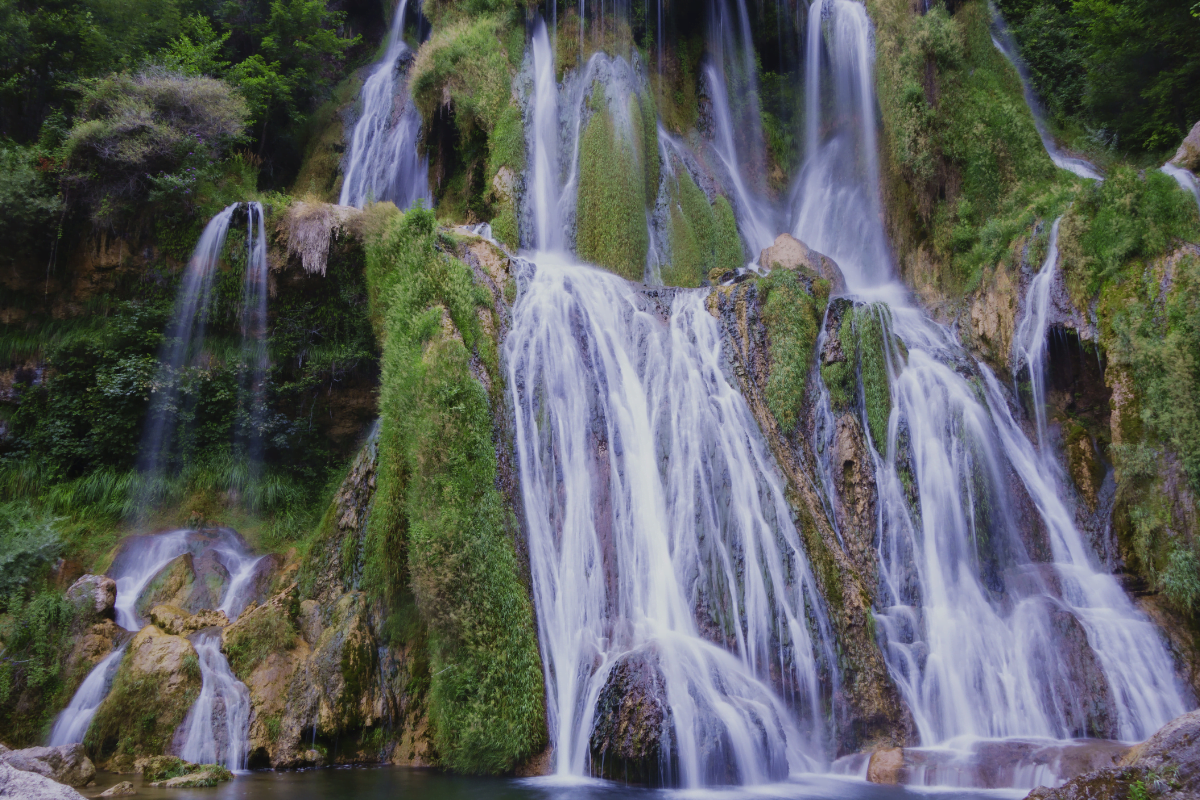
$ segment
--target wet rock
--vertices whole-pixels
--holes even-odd
[[[877,556],[875,548],[877,490],[875,481],[873,460],[866,443],[861,424],[853,413],[848,413],[837,417],[833,448],[833,477],[837,490],[835,500],[838,519],[849,556],[869,586],[877,582]]]
[[[971,300],[968,317],[969,326],[964,337],[977,353],[998,368],[1006,368],[1012,348],[1012,341],[1018,317],[1018,287],[1007,269],[1000,265]]]
[[[640,650],[622,657],[610,672],[608,679],[597,700],[594,724],[589,743],[594,771],[605,777],[637,784],[662,785],[671,759],[669,730],[671,715],[666,696],[666,683],[653,653]]]
[[[1200,167],[1200,120],[1191,129],[1170,161],[1174,165],[1196,172]]]
[[[216,627],[223,628],[230,623],[224,611],[203,610],[195,614],[189,614],[185,611],[175,606],[167,605],[159,605],[152,608],[149,613],[151,622],[165,633],[172,635],[186,635],[205,628]]]
[[[150,785],[154,787],[175,789],[212,787],[221,782],[232,780],[233,776],[228,770],[212,765],[208,765],[203,769],[189,774],[181,775],[161,781],[152,782]]]
[[[104,757],[114,754],[106,768],[117,771],[130,768],[136,756],[162,753],[169,746],[176,728],[180,725],[199,693],[201,681],[197,654],[189,639],[165,633],[153,625],[147,625],[133,638],[114,678],[110,692],[98,709],[87,737],[88,749]]]
[[[1084,772],[1118,765],[1131,748],[1123,743],[1101,740],[1085,740],[1062,742],[1047,740],[981,740],[966,750],[951,748],[892,748],[878,750],[871,754],[867,770],[868,782],[890,785],[934,786],[939,785],[993,789],[1024,785],[1034,782],[1057,782]]]
[[[132,782],[128,781],[121,781],[98,795],[98,797],[113,797],[128,796],[137,794],[136,790]]]
[[[0,763],[0,797],[17,798],[24,800],[82,800],[84,796],[74,789],[36,773],[16,769],[4,763]]]
[[[89,622],[105,618],[112,618],[116,595],[116,581],[103,575],[86,574],[75,581],[67,591],[67,599],[76,609],[78,614],[85,620]]]
[[[150,609],[159,605],[168,605],[187,610],[197,583],[194,560],[192,553],[184,553],[171,561],[145,586],[135,605],[138,615],[145,617]]]
[[[788,269],[804,268],[812,271],[822,278],[831,282],[831,294],[841,294],[846,292],[845,279],[838,264],[827,256],[809,248],[804,242],[796,239],[789,234],[779,234],[772,246],[761,251],[759,259],[759,265],[765,269],[783,268]]]
[[[92,762],[87,756],[82,743],[52,747],[33,747],[20,750],[8,750],[0,753],[0,760],[16,769],[36,773],[58,782],[77,787],[86,786],[95,776],[96,770]]]

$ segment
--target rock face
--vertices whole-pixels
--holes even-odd
[[[1200,797],[1200,709],[1180,716],[1166,725],[1145,742],[1131,749],[1117,765],[1085,772],[1054,789],[1038,788],[1029,794],[1027,800],[1124,800],[1135,795],[1135,789],[1140,789],[1142,797],[1164,798],[1168,800],[1181,800]]]
[[[972,746],[969,751],[940,748],[893,748],[878,750],[871,754],[867,770],[867,781],[888,785],[945,785],[990,789],[1017,786],[1030,779],[1056,781],[1086,772],[1117,765],[1131,748],[1121,743],[1101,740],[1082,740],[1074,742],[1061,742],[1006,740],[983,740]]]
[[[0,797],[17,798],[24,800],[82,800],[84,796],[74,789],[33,772],[19,770],[4,763],[0,763]]]
[[[906,744],[912,739],[913,724],[888,673],[876,640],[870,611],[876,589],[874,543],[874,477],[858,420],[848,419],[839,426],[835,445],[841,458],[835,479],[844,486],[846,502],[836,512],[848,547],[844,550],[811,477],[819,474],[808,443],[814,439],[815,405],[811,396],[806,397],[799,421],[791,433],[783,432],[766,402],[766,389],[772,368],[767,331],[761,315],[761,301],[755,280],[718,289],[711,294],[707,306],[722,328],[722,347],[740,391],[754,415],[787,482],[788,498],[798,517],[797,524],[840,647],[839,661],[840,687],[832,702],[838,736],[835,755]],[[830,358],[847,357],[833,352],[822,355]]]
[[[612,668],[608,680],[598,698],[590,744],[593,769],[604,777],[636,784],[663,785],[669,772],[672,755],[670,748],[671,713],[666,698],[665,682],[653,653],[638,651],[625,656]]]
[[[217,627],[223,628],[229,624],[229,620],[223,611],[204,610],[194,614],[189,614],[182,609],[169,605],[159,605],[152,608],[149,613],[150,621],[165,633],[172,635],[186,635],[205,628]]]
[[[87,574],[75,581],[67,591],[67,598],[75,607],[80,615],[91,621],[112,617],[116,596],[116,583],[113,579],[100,575]]]
[[[835,295],[844,293],[846,289],[845,279],[839,266],[831,258],[811,249],[803,242],[794,238],[785,232],[777,237],[771,247],[762,250],[759,257],[759,264],[764,270],[777,268],[794,269],[801,267],[808,269],[831,283],[831,293]]]
[[[82,744],[76,743],[54,747],[33,747],[20,750],[5,750],[0,753],[0,761],[16,769],[36,773],[61,783],[77,787],[86,786],[96,776],[96,769],[86,753]]]
[[[125,769],[137,755],[156,754],[166,751],[174,733],[199,693],[201,684],[198,657],[189,639],[165,633],[154,625],[147,625],[133,639],[115,677],[109,694],[97,711],[87,738],[89,749],[103,757],[114,756],[107,764],[109,769]]]
[[[1200,166],[1200,120],[1192,128],[1183,141],[1170,162],[1175,165],[1196,172]]]

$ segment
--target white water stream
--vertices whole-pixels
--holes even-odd
[[[397,85],[397,73],[400,61],[412,53],[402,37],[409,0],[400,0],[395,12],[383,56],[365,82],[360,93],[361,115],[353,130],[345,158],[345,173],[338,204],[362,207],[373,201],[391,201],[404,210],[420,200],[428,207],[433,203],[428,184],[428,160],[418,153],[421,119],[404,85]]]
[[[247,203],[247,261],[244,279],[242,307],[242,356],[244,367],[239,400],[246,430],[244,434],[247,459],[252,477],[257,477],[261,470],[264,444],[263,429],[266,412],[266,377],[270,362],[267,344],[267,316],[268,270],[264,211],[260,202]]]
[[[1057,145],[1046,121],[1044,111],[1034,89],[1027,69],[1019,54],[1017,46],[1003,18],[993,4],[989,4],[992,18],[992,42],[1016,70],[1021,81],[1026,102],[1034,118],[1035,126],[1043,145],[1054,164],[1059,168],[1069,171],[1082,178],[1103,180],[1102,174],[1087,160],[1064,153]]]
[[[117,648],[95,665],[78,689],[68,705],[58,716],[52,729],[48,744],[54,747],[83,741],[89,726],[98,708],[107,695],[119,664],[124,655],[125,646]]]
[[[875,611],[888,667],[912,713],[923,745],[946,745],[979,738],[1109,736],[1138,741],[1187,708],[1162,639],[1087,548],[1060,493],[1049,457],[1039,454],[1013,418],[996,378],[964,352],[951,331],[929,319],[891,276],[878,209],[869,52],[869,26],[860,6],[850,0],[822,0],[828,31],[809,29],[809,40],[829,48],[827,63],[810,49],[810,66],[831,65],[838,122],[825,142],[809,128],[810,157],[799,180],[796,235],[839,261],[855,300],[887,303],[874,311],[884,327],[892,409],[886,442],[874,442],[878,496],[879,600]],[[1042,271],[1032,284],[1028,318],[1020,323],[1017,348],[1042,370],[1048,293],[1057,254],[1053,246]],[[1044,535],[1050,561],[1035,562],[1026,545]],[[854,171],[839,157],[858,141]],[[823,76],[809,72],[809,91],[815,91]],[[851,100],[863,110],[848,116],[842,106]],[[1045,440],[1045,417],[1040,412],[1037,427]],[[813,207],[810,193],[820,193],[822,203]],[[812,14],[809,25],[819,25],[822,15]]]
[[[1194,174],[1188,170],[1182,168],[1168,162],[1160,168],[1163,172],[1173,178],[1182,189],[1190,193],[1195,200],[1199,211],[1200,209],[1200,182]]]

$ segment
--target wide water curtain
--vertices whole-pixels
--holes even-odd
[[[754,783],[783,778],[792,769],[818,769],[828,760],[824,723],[833,686],[834,653],[828,627],[776,473],[748,406],[721,374],[717,324],[703,307],[704,292],[679,293],[664,318],[629,284],[605,272],[544,260],[527,268],[507,345],[522,485],[557,772],[581,775],[604,766],[593,762],[600,723],[595,709],[615,692],[640,696],[663,715],[657,779],[687,786],[726,782]]]

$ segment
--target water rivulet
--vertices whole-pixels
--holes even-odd
[[[1076,527],[1057,473],[1042,411],[1037,411],[1037,447],[1019,425],[998,379],[964,352],[951,330],[931,321],[893,280],[883,240],[870,129],[874,126],[868,36],[843,32],[858,31],[856,3],[835,0],[825,18],[829,29],[810,27],[809,39],[829,49],[827,62],[809,50],[810,68],[830,67],[829,84],[842,93],[833,105],[853,111],[846,99],[861,101],[858,111],[839,116],[828,140],[819,142],[810,128],[810,156],[799,181],[796,235],[824,247],[838,259],[856,306],[826,336],[858,336],[860,357],[852,366],[850,414],[857,408],[875,461],[879,582],[875,616],[889,669],[911,713],[922,745],[943,745],[976,737],[1099,737],[1141,740],[1187,707],[1160,636],[1089,550]],[[1017,338],[1018,357],[1034,371],[1044,370],[1045,305],[1056,257],[1053,237],[1046,266],[1034,282]],[[861,145],[854,162],[838,157],[852,140],[848,125]],[[1035,407],[1045,404],[1040,373],[1033,382]],[[820,191],[823,207],[813,206],[807,194]],[[810,88],[823,78],[809,73]],[[809,26],[823,24],[815,14]]]

